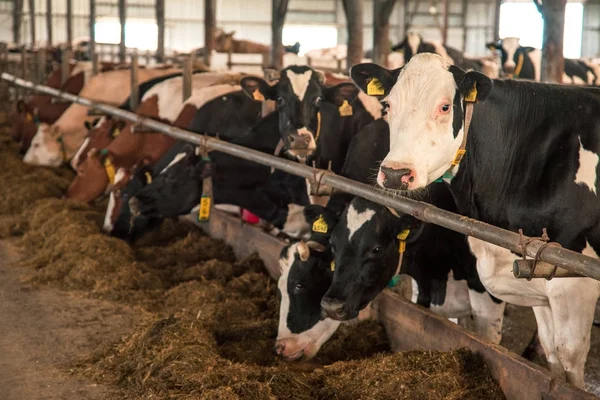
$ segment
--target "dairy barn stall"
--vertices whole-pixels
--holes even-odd
[[[598,158],[596,86],[600,85],[600,1],[402,0],[137,0],[0,0],[0,105],[0,399],[593,399],[600,394],[600,268],[596,205]],[[438,151],[448,158],[422,178],[418,163],[434,163]]]

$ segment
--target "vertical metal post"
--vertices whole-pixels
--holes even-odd
[[[496,0],[495,3],[495,8],[494,13],[495,11],[494,18],[495,16],[494,23],[494,41],[496,41],[500,39],[499,35],[500,15],[500,11],[501,5],[503,0]]]
[[[213,51],[215,47],[214,34],[216,26],[216,0],[204,0],[205,4],[205,10],[204,41],[204,59],[203,61],[206,66],[211,66],[211,56]]]
[[[21,52],[21,75],[22,79],[27,80],[28,80],[27,75],[27,55],[26,51],[25,46],[20,46]],[[21,88],[19,97],[21,98],[25,97],[26,90],[22,88]]]
[[[67,46],[72,49],[73,35],[73,28],[72,24],[73,20],[72,5],[72,0],[66,0],[66,18],[67,40]]]
[[[96,17],[96,0],[90,0],[90,7],[89,28],[89,44],[88,48],[90,60],[94,61],[93,60],[96,53],[95,29]],[[92,66],[93,67],[92,74],[95,75],[98,73],[97,66],[97,61],[95,64],[93,61]]]
[[[165,51],[165,0],[156,0],[156,19],[158,32],[157,39],[157,44],[156,59],[157,63],[164,63]]]
[[[449,12],[449,5],[448,0],[443,0],[444,9],[443,14],[442,38],[443,45],[447,45],[448,34]]]
[[[466,0],[462,0],[462,19],[463,23],[462,26],[463,30],[462,45],[462,49],[465,53],[467,50],[467,45],[468,33],[467,20],[468,12],[467,14],[468,5],[468,1]]]
[[[13,42],[17,44],[21,42],[21,33],[22,19],[24,0],[13,0],[13,24],[12,28],[13,38]]]
[[[132,55],[131,62],[131,83],[130,81],[131,86],[130,99],[130,108],[133,112],[137,109],[139,101],[139,96],[138,73],[138,57],[137,50],[135,50]]]
[[[35,6],[35,0],[29,0],[29,8],[30,24],[30,28],[31,50],[35,49],[36,37],[36,27]]]
[[[47,47],[51,47],[53,42],[52,21],[52,0],[46,0],[46,18],[47,40]]]
[[[95,52],[91,54],[92,68],[92,76],[96,76],[99,72],[99,57],[98,53]]]
[[[184,103],[192,95],[192,74],[193,58],[190,54],[190,56],[186,58],[184,62],[183,75],[182,89],[183,99]]]
[[[150,50],[147,50],[145,53],[145,65],[148,66],[149,66],[151,59],[151,55]]]
[[[68,78],[70,74],[69,73],[69,65],[71,57],[71,50],[69,46],[63,48],[61,54],[61,87],[62,87]]]
[[[37,82],[41,84],[45,82],[46,69],[47,63],[47,52],[46,48],[41,48],[37,50],[36,74]]]
[[[126,39],[125,35],[126,21],[126,0],[119,0],[118,5],[119,16],[120,26],[120,32],[119,55],[119,59],[122,64],[126,61],[126,47],[125,43]]]

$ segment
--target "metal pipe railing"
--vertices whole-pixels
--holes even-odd
[[[399,196],[392,196],[389,192],[302,164],[280,158],[241,146],[187,131],[111,106],[91,101],[87,99],[52,88],[23,80],[7,73],[1,73],[1,78],[23,88],[54,96],[92,108],[179,139],[225,153],[240,158],[297,175],[351,194],[359,196],[413,216],[423,221],[435,224],[466,235],[474,237],[510,250],[518,254],[522,254],[521,239],[519,234],[457,214],[449,212],[426,203]],[[540,260],[572,272],[595,279],[600,281],[600,259],[587,256],[561,247],[547,246],[539,255]],[[547,243],[538,239],[531,239],[527,246],[527,256],[535,257],[538,250]],[[531,238],[523,237],[525,241]]]

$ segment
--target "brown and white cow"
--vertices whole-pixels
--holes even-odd
[[[24,158],[24,162],[32,165],[59,166],[73,157],[85,139],[87,131],[84,125],[84,121],[90,121],[94,118],[87,115],[88,107],[77,104],[72,104],[53,125],[41,123],[31,145]],[[111,71],[90,78],[81,91],[79,95],[94,101],[118,106],[130,95],[130,70],[119,70]],[[142,83],[153,78],[178,71],[176,70],[160,69],[139,69],[138,74],[139,83]]]

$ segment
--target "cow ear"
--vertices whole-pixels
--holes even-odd
[[[299,256],[302,262],[303,261],[304,262],[308,260],[310,256],[310,249],[308,245],[303,241],[299,241],[301,242],[298,242],[297,251]]]
[[[488,42],[486,45],[486,47],[490,50],[494,51],[502,49],[501,48],[501,44],[498,40],[498,42]]]
[[[334,103],[338,107],[342,105],[346,101],[351,103],[355,100],[359,93],[359,89],[353,84],[349,82],[341,83],[332,87],[328,87],[323,89],[324,99],[329,102]]]
[[[364,63],[355,65],[351,68],[350,75],[352,79],[360,89],[364,91],[368,95],[374,96],[379,98],[383,98],[387,96],[396,82],[401,69],[389,70],[376,64],[370,63]]]
[[[304,208],[303,212],[306,220],[309,224],[311,224],[317,220],[318,220],[320,216],[324,214],[326,212],[326,208],[318,205],[309,205]]]
[[[484,101],[490,94],[493,88],[493,82],[489,77],[479,72],[471,71],[464,74],[461,79],[457,82],[458,88],[461,94],[467,102],[477,102]]]
[[[248,76],[243,78],[240,82],[240,84],[245,93],[251,98],[257,101],[264,101],[265,99],[269,99],[274,100],[276,96],[276,90],[271,86],[263,79],[259,77]]]
[[[530,46],[525,47],[521,46],[519,50],[520,50],[525,54],[526,54],[535,50],[537,50],[533,47],[528,47]]]

